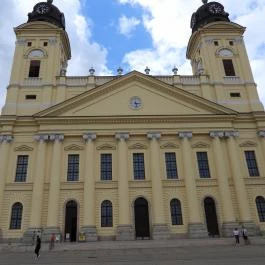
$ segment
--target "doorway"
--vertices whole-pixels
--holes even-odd
[[[135,227],[136,239],[149,239],[150,237],[149,217],[148,203],[143,197],[136,199],[134,203],[134,207],[135,223]]]
[[[67,202],[66,206],[65,217],[65,240],[68,241],[75,242],[77,239],[77,204],[74,200],[70,200],[72,201]]]
[[[207,225],[208,235],[213,237],[218,236],[219,236],[218,220],[217,219],[216,209],[214,200],[210,197],[206,197],[204,201],[204,205],[206,220]]]

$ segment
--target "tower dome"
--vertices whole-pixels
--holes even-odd
[[[224,7],[223,5],[217,2],[209,2],[206,0],[202,0],[203,4],[197,11],[192,14],[191,20],[191,24],[192,32],[196,31],[201,27],[209,23],[217,21],[225,21],[230,22],[229,15],[226,11],[225,13]]]
[[[43,21],[51,23],[61,28],[65,29],[65,22],[64,15],[57,7],[52,4],[53,0],[47,0],[47,2],[40,2],[35,5],[32,12],[28,14],[28,22],[39,21]]]

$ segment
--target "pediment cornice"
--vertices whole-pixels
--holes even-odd
[[[26,145],[20,145],[22,146],[18,146],[13,149],[16,151],[31,151],[35,150],[31,147]]]
[[[168,142],[160,146],[161,149],[175,149],[180,148],[179,145],[176,144],[171,142]]]
[[[64,150],[67,151],[80,151],[85,149],[83,148],[85,147],[81,146],[75,144],[71,144],[71,145],[65,147]]]
[[[132,149],[145,149],[149,148],[145,145],[141,143],[136,143],[131,145],[127,148]]]
[[[116,146],[112,145],[108,143],[105,143],[96,147],[97,150],[116,150]]]
[[[257,145],[257,143],[253,141],[247,140],[249,141],[245,141],[238,146],[242,147],[256,147]]]
[[[209,144],[201,141],[199,142],[197,142],[192,145],[192,148],[208,148],[211,146]]]

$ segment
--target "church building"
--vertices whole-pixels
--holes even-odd
[[[265,234],[265,112],[258,95],[243,37],[246,28],[231,21],[222,3],[205,1],[191,16],[191,32],[186,55],[192,66],[193,75],[179,75],[177,67],[172,69],[172,75],[151,75],[148,68],[142,73],[135,71],[123,74],[121,68],[114,76],[100,76],[91,68],[87,76],[67,76],[67,64],[71,57],[71,46],[65,26],[64,15],[54,4],[52,0],[35,4],[25,23],[15,27],[16,42],[12,69],[5,102],[0,118],[0,242],[30,241],[35,233],[40,233],[44,241],[49,239],[52,234],[60,235],[63,241],[129,240],[146,239],[230,237],[234,228],[246,227],[251,235]]]

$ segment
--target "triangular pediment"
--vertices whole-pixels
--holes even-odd
[[[64,150],[67,151],[79,151],[84,149],[84,147],[74,144],[72,144],[70,145],[65,147]]]
[[[20,145],[22,146],[15,147],[15,151],[33,151],[33,148],[29,146],[25,145]]]
[[[144,75],[135,71],[124,76],[120,77],[101,86],[95,88],[36,114],[35,117],[82,117],[139,116],[161,116],[190,115],[235,114],[236,112],[223,106],[217,104],[195,95],[184,90],[167,84],[151,76]],[[132,104],[136,97],[140,102],[140,106]]]
[[[241,142],[240,147],[256,147],[257,145],[257,143],[253,141],[246,141],[242,143]]]
[[[136,143],[134,144],[129,146],[129,149],[146,149],[149,148],[145,145],[141,143]]]
[[[197,142],[191,146],[193,147],[191,148],[208,148],[211,146],[207,143],[203,142]]]
[[[176,144],[171,142],[168,142],[160,146],[161,149],[175,149],[179,148],[179,145]]]

